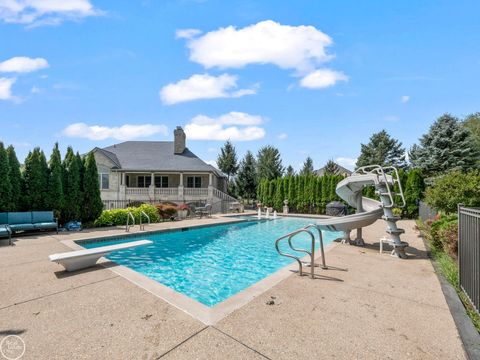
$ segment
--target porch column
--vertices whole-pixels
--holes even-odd
[[[154,174],[152,171],[151,176],[151,183],[149,187],[149,198],[152,200],[154,200],[155,196],[155,191]]]
[[[179,200],[183,200],[184,198],[184,194],[183,177],[183,173],[179,173],[180,178],[179,182],[178,191],[178,198]]]
[[[211,205],[213,202],[213,175],[211,172],[209,175],[208,193],[208,200],[207,200]]]

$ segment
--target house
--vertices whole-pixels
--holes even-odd
[[[237,201],[232,197],[226,194],[227,184],[225,175],[214,167],[204,162],[186,147],[186,134],[180,126],[174,130],[174,141],[128,141],[103,148],[97,148],[93,149],[98,169],[101,197],[106,208],[122,207],[133,201],[140,201],[154,203],[165,201],[179,203],[199,201],[216,204],[228,201]]]
[[[335,174],[336,175],[350,176],[352,173],[353,172],[349,170],[341,166],[342,165],[335,164],[337,170]],[[325,170],[326,166],[314,171],[314,173],[318,176],[322,176],[325,174]]]

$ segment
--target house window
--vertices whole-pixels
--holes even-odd
[[[109,189],[109,174],[107,173],[100,173],[99,176],[99,183],[100,189],[104,190],[105,189]]]
[[[149,187],[151,184],[151,176],[149,175],[147,176],[138,176],[137,179],[137,186],[141,188]]]
[[[202,178],[200,177],[195,176],[191,176],[187,177],[187,188],[201,188],[202,186]]]
[[[160,188],[168,188],[169,186],[169,180],[168,176],[155,176],[155,187]]]

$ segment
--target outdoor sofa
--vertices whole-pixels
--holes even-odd
[[[13,233],[20,231],[35,230],[40,230],[55,229],[58,234],[58,223],[57,219],[53,216],[53,211],[30,211],[28,212],[8,212],[0,213],[0,225],[8,225],[8,227],[11,231]]]

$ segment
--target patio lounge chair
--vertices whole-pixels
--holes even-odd
[[[205,206],[201,207],[196,207],[195,210],[195,215],[200,217],[201,219],[204,215],[205,216],[211,217],[212,205],[207,203]]]
[[[63,265],[67,271],[73,271],[89,267],[94,266],[101,257],[107,255],[111,252],[117,250],[152,244],[153,242],[149,240],[140,240],[120,244],[105,246],[89,249],[68,252],[50,255],[49,260]]]

